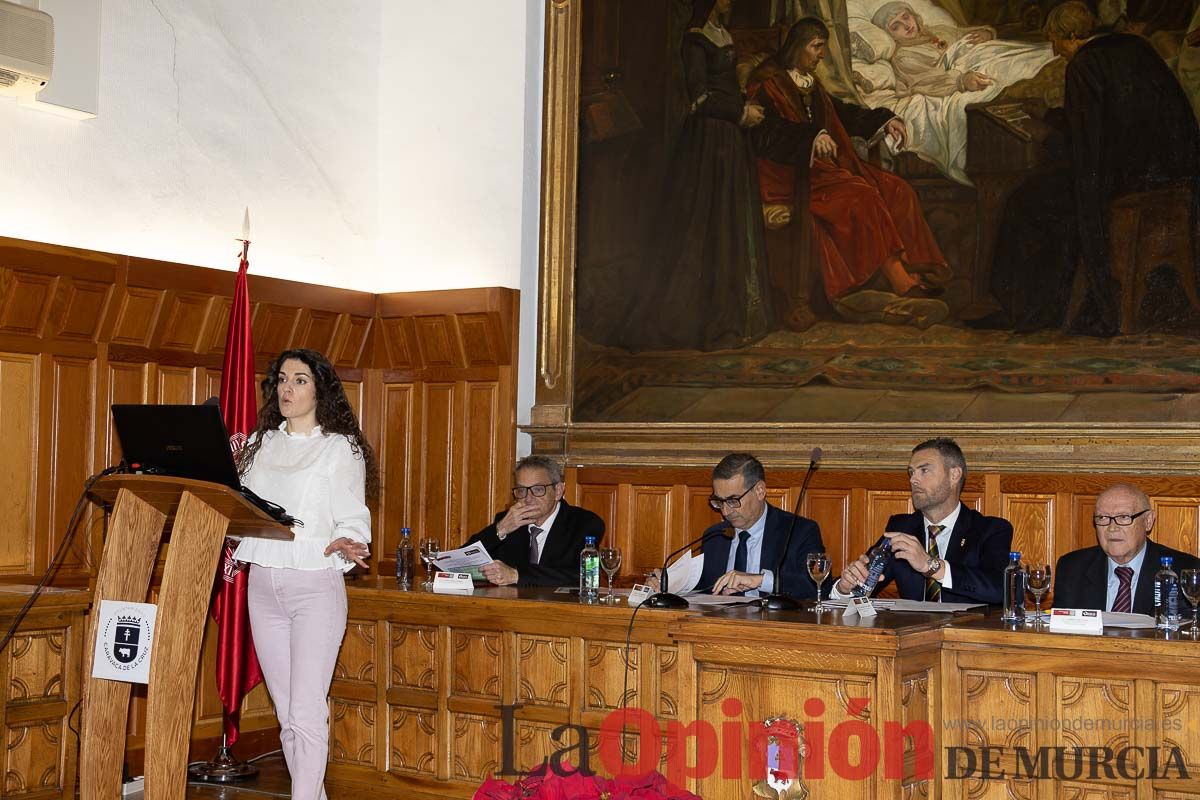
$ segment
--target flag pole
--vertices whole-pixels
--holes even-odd
[[[257,661],[250,646],[250,673],[259,675],[242,687],[243,668],[239,667],[236,675],[226,679],[233,684],[234,700],[226,702],[223,668],[220,651],[225,639],[227,621],[221,616],[235,616],[244,609],[245,589],[245,573],[232,558],[235,543],[226,538],[222,559],[221,572],[214,595],[213,617],[218,623],[218,688],[222,696],[222,739],[216,755],[208,761],[194,764],[188,768],[189,781],[224,784],[250,780],[257,776],[259,769],[251,763],[239,761],[231,752],[229,731],[237,738],[242,694],[261,679]],[[223,366],[220,402],[235,456],[253,428],[253,361],[248,328],[249,307],[246,274],[248,268],[249,214],[246,208],[240,241],[242,245],[234,302],[231,308]],[[237,380],[237,373],[248,371],[251,387]]]

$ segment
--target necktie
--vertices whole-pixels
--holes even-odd
[[[1131,583],[1134,572],[1132,568],[1125,566],[1120,566],[1115,569],[1115,573],[1119,581],[1119,585],[1112,609],[1113,612],[1132,612],[1132,587]]]
[[[738,535],[739,539],[735,553],[734,566],[734,570],[744,572],[747,570],[748,549],[748,540],[750,535],[748,531],[740,531]]]
[[[538,527],[530,524],[529,529],[530,548],[529,553],[529,563],[536,566],[539,562],[538,537],[543,530]]]
[[[930,525],[928,528],[927,554],[932,558],[940,556],[936,538],[939,533],[945,529],[945,525]],[[940,598],[941,584],[931,576],[926,579],[926,587],[925,596],[928,601],[939,602]]]

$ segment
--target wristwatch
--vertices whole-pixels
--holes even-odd
[[[934,556],[930,558],[927,570],[922,573],[927,578],[933,577],[941,568],[943,563],[939,557]]]

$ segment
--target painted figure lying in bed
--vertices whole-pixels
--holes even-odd
[[[927,25],[916,8],[923,4],[913,2],[889,2],[879,5],[868,18],[851,19],[853,68],[860,87],[866,92],[864,103],[871,107],[886,106],[903,119],[913,133],[909,140],[918,156],[937,165],[950,179],[969,184],[965,171],[966,149],[966,105],[994,99],[1003,89],[1020,80],[1032,77],[1054,57],[1048,44],[998,40],[990,27],[961,27],[951,24]]]

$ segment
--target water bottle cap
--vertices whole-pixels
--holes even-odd
[[[410,534],[412,530],[408,527],[402,527],[401,532],[403,534]]]
[[[885,538],[881,544],[884,551],[890,551],[892,548],[892,544],[890,539]]]
[[[1019,561],[1021,557],[1021,553],[1018,551],[1011,551],[1009,554],[1009,559],[1015,561]]]
[[[585,545],[595,545],[597,541],[597,537],[590,535],[585,536]]]
[[[1171,566],[1173,562],[1173,556],[1160,556],[1160,564],[1163,566]]]

